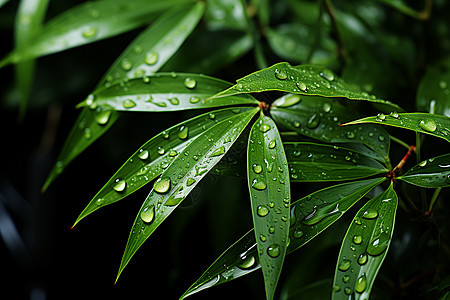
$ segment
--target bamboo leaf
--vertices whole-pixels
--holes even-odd
[[[276,122],[288,129],[303,135],[329,143],[359,143],[368,147],[377,153],[380,160],[388,161],[388,157],[390,141],[389,136],[382,126],[366,125],[362,125],[352,128],[339,126],[340,124],[351,120],[352,116],[359,115],[356,111],[334,99],[318,97],[311,97],[288,94],[280,98],[273,103],[271,110],[271,114]]]
[[[431,135],[442,138],[449,142],[450,142],[450,118],[446,116],[423,113],[399,113],[393,112],[387,116],[381,113],[376,116],[368,117],[343,124],[344,125],[348,125],[368,123],[375,123],[402,128]]]
[[[326,188],[318,191],[300,199],[291,204],[291,212],[289,233],[290,241],[287,251],[288,254],[303,246],[340,218],[351,206],[364,196],[372,189],[383,182],[385,178],[379,179],[371,179],[341,184]],[[224,252],[183,295],[181,299],[200,291],[235,279],[248,274],[260,268],[254,232],[251,230]],[[313,225],[308,225],[313,222],[319,220],[317,224]]]
[[[225,108],[225,109],[209,112],[196,117],[176,125],[166,130],[152,138],[137,150],[119,169],[93,198],[76,220],[74,226],[83,218],[100,208],[118,201],[126,197],[150,182],[161,174],[183,150],[191,141],[195,139],[205,131],[220,122],[248,109]],[[119,188],[123,186],[123,190]]]
[[[386,100],[378,99],[374,96],[361,91],[357,88],[346,83],[330,70],[324,67],[309,65],[302,65],[294,67],[287,63],[283,62],[253,73],[237,80],[237,84],[220,93],[215,96],[216,98],[226,96],[246,93],[270,91],[281,91],[298,94],[309,95],[316,95],[324,97],[342,97],[353,100],[363,100],[385,105],[391,110],[403,111],[400,107]]]
[[[257,244],[258,253],[263,272],[267,299],[273,299],[275,291],[282,268],[286,252],[289,229],[289,211],[290,197],[289,174],[286,158],[279,133],[274,122],[268,117],[262,115],[254,124],[250,133],[248,148],[248,180],[251,202],[254,228]]]
[[[444,155],[428,159],[421,162],[409,170],[404,175],[397,177],[398,180],[402,180],[411,184],[426,188],[450,187],[450,154]]]
[[[171,7],[193,1],[191,0],[168,0],[164,1],[148,0],[138,0],[134,1],[122,0],[117,0],[113,2],[105,1],[86,2],[72,8],[55,17],[46,24],[41,32],[26,49],[16,49],[9,55],[5,58],[4,63],[17,63],[21,61],[62,51],[123,33],[148,23],[159,13]]]
[[[343,240],[335,273],[333,288],[332,299],[368,299],[374,282],[379,269],[385,258],[392,237],[398,200],[397,196],[393,188],[392,181],[390,187],[384,192],[373,198],[362,207],[355,217],[348,230]]]
[[[20,3],[15,22],[15,46],[19,49],[26,49],[28,46],[28,42],[34,38],[42,29],[42,24],[48,5],[48,0],[22,0]],[[18,88],[20,95],[20,101],[19,118],[22,119],[25,114],[30,90],[34,75],[35,63],[33,60],[29,60],[16,65],[15,69]]]
[[[260,104],[257,100],[248,95],[241,95],[218,99],[213,101],[204,101],[223,87],[230,86],[227,82],[204,75],[195,74],[173,73],[158,73],[158,74],[137,79],[132,79],[126,82],[121,81],[113,83],[106,88],[94,91],[86,100],[79,104],[79,106],[93,105],[104,106],[109,106],[118,111],[176,111],[190,109],[196,109],[218,107],[232,105],[239,105]]]
[[[150,75],[158,71],[175,53],[197,25],[203,14],[205,4],[202,2],[187,6],[177,7],[166,12],[136,38],[133,41],[115,61],[98,85],[100,87],[105,84],[109,84],[113,81],[121,80],[126,78],[130,79],[146,75]]]
[[[175,159],[162,174],[160,178],[155,182],[152,190],[144,202],[134,222],[120,266],[117,279],[121,273],[137,250],[154,231],[183,200],[209,171],[223,156],[229,149],[253,117],[258,109],[252,109],[224,120],[216,125],[210,128],[191,142]]]
[[[50,172],[47,179],[42,188],[42,191],[45,191],[53,180],[60,174],[61,174],[70,162],[101,136],[114,124],[118,117],[118,113],[106,106],[102,107],[91,106],[93,108],[85,107],[80,114],[70,132],[64,144],[55,164]]]

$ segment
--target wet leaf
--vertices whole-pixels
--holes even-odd
[[[232,95],[246,93],[270,91],[281,91],[298,94],[309,95],[316,95],[324,97],[342,97],[353,100],[363,100],[385,105],[392,110],[403,111],[400,107],[386,100],[378,99],[374,96],[361,91],[357,88],[346,83],[330,70],[324,67],[308,65],[302,65],[294,67],[286,63],[279,63],[267,68],[253,73],[237,80],[237,84],[214,96],[217,98]]]
[[[376,116],[368,117],[343,124],[343,125],[347,125],[369,123],[374,123],[391,126],[398,127],[439,137],[449,142],[450,142],[450,118],[446,116],[423,113],[399,113],[393,112],[388,115],[381,114],[381,113]]]
[[[402,180],[411,184],[422,187],[427,188],[450,187],[450,154],[444,155],[428,159],[421,162],[412,168],[401,176],[397,177],[398,180]]]
[[[117,111],[176,111],[190,109],[196,109],[217,107],[233,105],[239,105],[260,104],[257,100],[248,95],[241,95],[206,101],[205,100],[224,87],[229,86],[227,82],[204,75],[195,74],[173,73],[158,73],[158,74],[137,79],[132,79],[125,82],[117,82],[113,83],[108,87],[95,91],[83,102],[78,105],[81,106],[88,105],[91,98],[95,99],[93,103],[99,106],[110,106]]]
[[[366,125],[362,125],[353,128],[349,127],[341,127],[340,124],[351,120],[352,116],[359,115],[353,109],[333,99],[318,97],[303,96],[288,94],[276,100],[273,104],[271,110],[271,114],[276,122],[288,129],[303,135],[329,143],[361,143],[378,153],[378,160],[388,161],[388,157],[390,141],[389,136],[382,126]]]
[[[171,7],[193,1],[187,0],[168,0],[164,1],[148,0],[139,0],[135,1],[121,0],[117,0],[113,2],[105,1],[86,2],[72,8],[55,17],[46,24],[40,34],[24,49],[16,49],[4,59],[3,63],[17,63],[28,59],[42,56],[62,51],[120,34],[136,28],[148,23],[161,12]]]
[[[267,299],[273,299],[276,288],[283,264],[286,251],[289,231],[289,216],[290,196],[289,173],[286,158],[279,133],[275,124],[270,118],[262,115],[254,124],[250,132],[248,148],[248,181],[251,201],[254,229],[257,245],[259,259],[263,271]]]
[[[326,188],[318,191],[300,199],[291,204],[291,213],[289,233],[290,241],[287,251],[288,254],[303,246],[340,218],[344,212],[364,196],[372,189],[383,182],[385,178],[379,179],[372,179],[341,184]],[[226,250],[180,298],[183,298],[210,287],[225,283],[250,273],[260,268],[254,232],[251,230],[239,240]],[[309,224],[312,219],[317,221],[318,217],[325,217],[314,225],[306,225],[301,222],[305,219]],[[249,261],[243,260],[247,257]],[[328,209],[334,206],[333,210]],[[336,208],[335,212],[332,211]]]
[[[126,197],[150,182],[161,174],[184,149],[191,141],[195,139],[205,131],[220,122],[248,109],[241,109],[237,111],[234,107],[220,110],[214,111],[200,115],[191,119],[176,125],[166,130],[152,138],[138,149],[119,169],[93,198],[77,219],[74,226],[83,218],[100,208],[118,201]],[[126,187],[122,190],[118,191],[114,188],[121,179],[126,183]]]
[[[390,187],[384,192],[373,198],[364,205],[358,212],[350,226],[344,238],[341,248],[336,268],[333,286],[332,299],[369,299],[370,293],[377,274],[380,267],[383,262],[390,244],[392,237],[398,200],[397,196],[393,189],[392,181]]]
[[[134,254],[139,248],[156,229],[173,211],[185,198],[199,182],[223,156],[229,149],[256,113],[258,109],[253,109],[231,117],[219,123],[205,131],[195,139],[180,153],[155,182],[152,190],[144,202],[134,222],[120,266],[117,278],[118,278]]]

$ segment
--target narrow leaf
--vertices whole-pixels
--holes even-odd
[[[398,200],[391,181],[390,187],[384,192],[367,202],[356,215],[345,236],[340,251],[335,273],[332,296],[332,299],[369,299],[370,293],[377,274],[385,257],[392,237]]]
[[[225,29],[241,30],[244,31],[248,30],[249,25],[246,17],[245,6],[243,0],[208,0],[206,15],[207,24],[212,30]]]
[[[55,164],[50,173],[41,191],[45,191],[50,184],[67,166],[70,162],[107,131],[114,123],[119,114],[107,106],[101,107],[90,106],[93,108],[87,107],[83,108],[63,146]]]
[[[290,197],[289,174],[286,158],[279,133],[274,122],[268,117],[262,115],[254,124],[250,132],[248,148],[248,179],[254,227],[259,258],[263,272],[267,299],[273,299],[276,288],[283,264],[286,251],[289,232],[289,211]]]
[[[242,95],[223,98],[212,101],[205,101],[205,100],[224,87],[229,86],[227,82],[207,76],[195,74],[165,73],[158,73],[158,74],[137,79],[133,79],[126,82],[116,82],[103,89],[97,90],[92,94],[83,102],[79,106],[88,105],[94,99],[93,104],[100,106],[109,106],[118,111],[176,111],[190,109],[196,109],[218,107],[232,105],[239,105],[260,104],[257,100],[248,95]]]
[[[270,91],[281,91],[298,94],[311,95],[317,95],[325,97],[344,97],[353,100],[363,100],[383,104],[392,110],[403,111],[400,107],[386,100],[378,99],[374,96],[361,91],[357,88],[346,83],[330,70],[322,66],[302,65],[294,67],[287,63],[283,62],[253,73],[237,80],[237,84],[218,94],[214,97],[219,97],[246,93]]]
[[[138,249],[154,231],[185,198],[199,182],[223,156],[229,149],[256,113],[258,109],[253,109],[234,116],[227,119],[210,128],[191,142],[175,159],[167,168],[155,183],[152,190],[144,202],[134,222],[120,266],[117,279],[125,267]]]
[[[393,112],[387,116],[381,113],[376,116],[368,117],[356,120],[342,125],[347,125],[369,123],[376,123],[415,131],[442,138],[449,142],[450,142],[450,118],[442,115],[435,115],[424,113],[399,113]]]
[[[160,175],[191,141],[195,139],[206,130],[220,122],[233,116],[241,112],[241,109],[231,108],[219,110],[206,113],[176,125],[155,136],[138,149],[121,167],[109,180],[93,198],[77,219],[74,226],[83,218],[100,208],[118,201],[126,197],[142,187]],[[243,112],[249,109],[242,109]]]
[[[377,153],[379,158],[384,161],[389,161],[388,157],[390,141],[387,133],[382,126],[366,125],[361,125],[355,128],[338,126],[342,123],[350,121],[352,116],[358,115],[358,113],[343,103],[338,102],[337,100],[328,98],[303,96],[288,94],[275,101],[272,106],[271,114],[276,122],[288,129],[309,137],[329,143],[359,143],[368,147]]]
[[[134,1],[122,0],[117,0],[113,2],[107,1],[99,1],[83,3],[68,10],[57,16],[46,24],[41,33],[26,49],[15,49],[7,58],[7,62],[11,63],[15,63],[29,59],[62,51],[75,47],[117,35],[136,28],[150,22],[158,13],[171,7],[193,1],[191,0],[168,0],[164,1],[150,0],[138,0]]]
[[[450,154],[446,154],[441,156],[428,159],[421,162],[409,170],[403,175],[396,178],[402,180],[411,184],[422,187],[429,188],[450,187]]]
[[[166,12],[136,38],[132,42],[117,59],[104,76],[98,85],[99,87],[105,84],[109,84],[113,81],[117,81],[126,78],[130,79],[146,75],[150,75],[158,71],[172,56],[175,53],[197,25],[203,14],[205,6],[203,2],[199,2],[193,5],[177,7]]]
[[[385,178],[373,179],[341,184],[320,190],[298,200],[291,204],[291,213],[289,233],[290,241],[287,251],[288,254],[303,246],[340,218],[344,212],[376,186],[383,182]],[[254,232],[251,230],[239,240],[226,250],[181,297],[182,299],[188,296],[207,288],[231,281],[237,278],[248,274],[260,268]],[[317,224],[313,225],[304,224],[305,220],[308,224],[317,219],[324,217]],[[326,209],[327,205],[333,206],[334,203],[336,211]],[[316,211],[319,206],[320,212]],[[313,214],[315,206],[316,212]]]

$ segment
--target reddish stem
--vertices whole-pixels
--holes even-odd
[[[400,170],[406,162],[410,156],[411,156],[412,152],[416,152],[416,146],[412,145],[408,151],[402,159],[398,164],[393,170],[393,172],[398,172],[398,170]]]

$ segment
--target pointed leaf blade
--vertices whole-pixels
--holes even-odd
[[[206,131],[191,142],[168,167],[163,173],[160,178],[156,181],[152,190],[144,202],[136,218],[129,236],[126,248],[119,269],[118,278],[134,254],[139,248],[156,229],[173,211],[184,199],[198,183],[223,156],[229,149],[256,113],[258,109],[253,109],[224,120]]]
[[[400,107],[388,101],[377,98],[361,91],[357,88],[346,83],[330,70],[322,66],[302,65],[294,67],[284,61],[265,69],[258,71],[237,80],[237,84],[218,94],[214,97],[219,97],[246,93],[270,91],[281,91],[298,94],[309,95],[316,95],[324,97],[344,97],[351,100],[362,100],[381,104],[392,110],[403,111]]]
[[[383,182],[385,178],[380,179],[371,179],[341,184],[320,190],[296,201],[291,204],[291,216],[290,221],[291,225],[289,231],[290,243],[287,250],[288,254],[303,246],[340,218],[345,211],[330,214],[315,226],[305,225],[300,221],[310,215],[314,207],[323,204],[322,199],[329,199],[327,203],[343,203],[343,208],[348,209],[372,189]],[[210,287],[225,283],[250,273],[256,270],[260,267],[254,231],[251,230],[222,254],[182,296],[183,298]]]
[[[251,202],[254,228],[257,244],[258,253],[264,278],[267,299],[273,299],[275,291],[281,271],[286,253],[289,230],[289,211],[290,197],[289,174],[286,158],[279,133],[274,122],[269,117],[261,116],[254,124],[250,132],[248,148],[248,180]]]
[[[193,118],[172,127],[164,131],[152,138],[137,150],[119,169],[93,198],[76,220],[74,226],[82,219],[97,210],[105,206],[116,202],[126,197],[150,182],[161,174],[183,150],[187,145],[208,129],[220,122],[234,116],[238,113],[244,112],[249,109],[224,108],[226,109],[209,112]],[[117,190],[118,182],[124,182],[124,188]]]
[[[370,123],[375,123],[390,126],[398,127],[435,136],[450,142],[450,118],[446,116],[423,113],[396,113],[394,112],[389,115],[379,114],[376,116],[368,117],[343,124],[348,125]]]
[[[391,182],[390,187],[384,192],[373,198],[362,207],[355,217],[348,230],[344,238],[340,251],[334,279],[332,299],[368,299],[374,282],[379,269],[384,260],[391,241],[395,221],[398,199]]]
[[[446,154],[441,156],[428,159],[421,162],[409,170],[401,176],[397,177],[398,180],[402,180],[408,183],[418,186],[426,188],[431,188],[450,187],[450,154]]]

